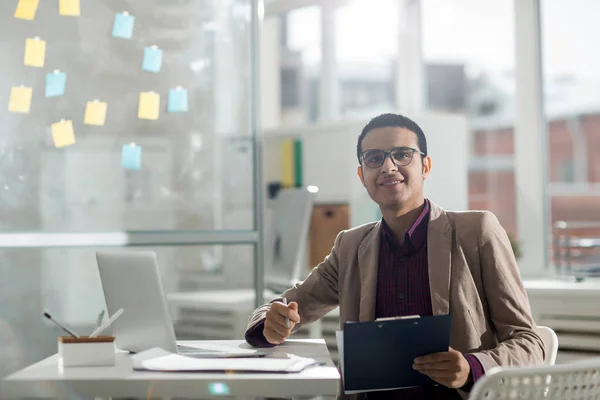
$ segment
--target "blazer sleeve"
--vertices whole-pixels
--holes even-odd
[[[486,371],[497,366],[524,365],[539,364],[543,362],[545,351],[544,345],[531,314],[528,298],[520,276],[517,263],[509,240],[505,231],[494,214],[486,211],[482,217],[480,240],[479,246],[482,274],[483,287],[488,304],[491,321],[496,330],[498,345],[492,349],[474,353]]]
[[[339,259],[340,250],[344,231],[342,231],[337,236],[330,254],[317,266],[312,270],[305,280],[297,284],[283,293],[282,295],[261,306],[254,311],[250,317],[245,336],[248,338],[248,334],[253,331],[256,326],[265,320],[267,311],[270,309],[271,303],[280,301],[285,297],[288,302],[297,302],[300,319],[300,323],[295,325],[294,332],[298,330],[301,326],[309,324],[319,319],[334,309],[339,305],[338,289],[339,285],[338,279]],[[251,345],[255,345],[258,342],[252,341]]]

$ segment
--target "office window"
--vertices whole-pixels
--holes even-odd
[[[542,0],[541,5],[545,110],[548,127],[548,147],[549,191],[551,206],[551,221],[553,225],[558,221],[566,221],[570,228],[570,235],[579,239],[600,238],[600,170],[598,162],[600,158],[600,57],[597,52],[592,50],[596,45],[596,38],[600,36],[600,27],[595,19],[600,13],[600,3],[592,0],[576,0],[568,2],[561,0]],[[572,249],[572,254],[583,254],[592,258],[578,263],[575,268],[596,267],[600,264],[600,257],[597,251],[591,253],[589,248]],[[567,180],[561,174],[570,161],[571,179]]]
[[[426,77],[426,102],[428,109],[434,111],[460,113],[468,118],[470,129],[464,142],[456,142],[454,151],[469,159],[468,168],[469,208],[490,210],[495,213],[508,233],[516,239],[518,235],[515,207],[515,184],[513,135],[515,114],[514,47],[514,26],[513,1],[498,0],[482,2],[474,0],[422,0],[422,40]]]
[[[291,125],[317,122],[319,115],[319,96],[321,53],[321,8],[317,6],[309,6],[292,10],[281,17],[283,24],[282,28],[281,59],[281,106],[282,110],[281,121],[282,125]]]
[[[339,117],[361,118],[366,120],[384,112],[391,112],[395,110],[395,63],[402,61],[398,59],[398,8],[394,0],[378,0],[377,2],[369,1],[360,1],[338,8],[335,15],[335,34],[337,70],[339,90]]]

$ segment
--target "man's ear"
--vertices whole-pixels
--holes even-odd
[[[357,174],[362,184],[366,187],[364,179],[363,174],[362,166],[359,165],[357,168]]]
[[[424,180],[427,179],[430,174],[431,170],[431,166],[432,164],[431,159],[429,156],[425,156],[423,159],[423,178]]]

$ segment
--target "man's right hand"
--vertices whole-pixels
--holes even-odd
[[[270,310],[266,314],[266,318],[263,333],[265,338],[269,343],[277,345],[283,343],[290,336],[295,324],[300,322],[300,317],[298,313],[298,304],[295,302],[290,302],[287,306],[281,302],[275,302],[271,304]],[[289,327],[286,327],[285,317],[289,318]]]

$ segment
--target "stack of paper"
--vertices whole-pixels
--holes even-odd
[[[287,358],[273,358],[269,357],[253,358],[198,358],[188,357],[166,351],[160,348],[153,348],[132,356],[133,364],[133,368],[137,370],[144,370],[168,372],[216,372],[231,371],[238,372],[289,373],[295,373],[300,372],[308,367],[318,365],[316,360],[309,358],[295,356],[291,355]]]

